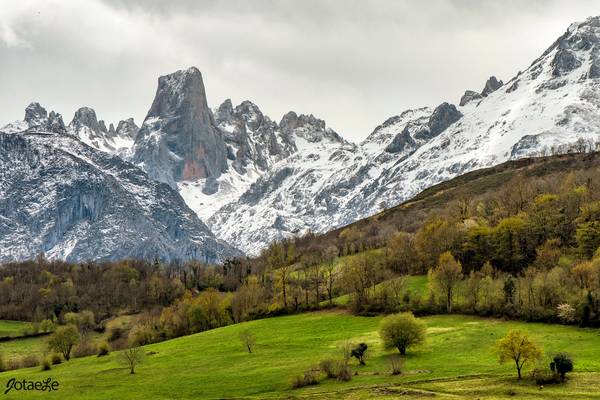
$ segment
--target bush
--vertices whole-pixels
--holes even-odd
[[[7,363],[7,370],[16,370],[22,368],[22,363],[20,358],[11,358]]]
[[[311,385],[315,385],[319,383],[319,376],[317,371],[313,370],[308,370],[302,375],[293,378],[292,383],[292,387],[295,389]]]
[[[357,358],[357,361],[358,359],[360,365],[365,365],[366,357],[366,352],[368,348],[368,345],[364,343],[360,343],[360,344],[351,350],[351,356]]]
[[[379,334],[383,340],[386,349],[397,348],[401,355],[405,355],[407,349],[411,346],[419,344],[423,342],[425,338],[426,327],[425,323],[414,317],[413,313],[408,312],[404,313],[387,316],[381,321],[380,326]]]
[[[124,328],[120,326],[113,326],[108,329],[108,335],[107,339],[109,342],[113,342],[127,337],[127,330]]]
[[[348,358],[343,358],[345,359],[337,360],[327,359],[320,362],[319,367],[322,372],[324,372],[327,378],[336,379],[339,381],[347,381],[351,380],[352,374],[352,370],[348,362]]]
[[[569,354],[565,353],[557,353],[553,358],[553,360],[550,365],[551,370],[558,376],[562,383],[566,378],[566,373],[573,371],[573,362]]]
[[[58,353],[53,353],[50,358],[53,365],[56,365],[62,363],[62,358],[60,354]]]
[[[403,365],[403,361],[400,356],[394,354],[389,357],[390,373],[392,375],[398,375],[402,373]]]
[[[336,372],[336,361],[329,359],[325,359],[327,360],[322,360],[319,365],[321,371],[325,373],[327,378],[335,378],[337,377]]]
[[[541,367],[535,367],[531,372],[531,379],[535,381],[539,385],[549,384],[557,382],[557,378],[555,374],[551,371],[545,368]]]
[[[40,361],[36,355],[31,354],[21,358],[21,363],[20,361],[21,368],[28,368],[38,366],[40,363]]]
[[[352,371],[348,362],[345,358],[344,360],[338,361],[335,366],[335,369],[336,379],[341,382],[350,381],[352,377]]]
[[[92,342],[88,340],[89,341],[84,341],[82,342],[75,348],[74,353],[74,357],[79,358],[97,354],[97,346]]]
[[[43,371],[47,371],[51,369],[51,362],[48,358],[44,358],[42,362],[42,366],[41,370]]]
[[[104,342],[102,342],[98,347],[98,357],[105,356],[109,354],[109,348],[108,343]]]

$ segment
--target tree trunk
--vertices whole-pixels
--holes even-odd
[[[404,346],[399,346],[398,349],[401,355],[405,355],[406,353],[406,347]]]

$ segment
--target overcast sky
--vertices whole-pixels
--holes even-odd
[[[495,75],[506,81],[520,70],[524,69],[574,22],[600,13],[599,0],[524,0],[520,1],[448,0],[363,0],[264,1],[258,0],[203,1],[112,0],[0,0],[0,125],[23,117],[25,105],[37,100],[48,109],[60,112],[68,124],[78,106],[92,106],[101,119],[111,122],[132,116],[141,124],[154,96],[158,76],[195,65],[202,71],[210,106],[215,107],[228,97],[236,104],[246,99],[253,101],[268,115],[277,120],[288,110],[315,114],[348,139],[358,141],[367,136],[378,124],[408,108],[450,102],[457,103],[465,89],[481,90],[487,77]]]

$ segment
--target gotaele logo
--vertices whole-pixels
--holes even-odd
[[[24,380],[17,380],[14,378],[9,379],[6,385],[6,389],[4,394],[8,394],[11,391],[35,391],[50,392],[58,390],[59,386],[59,382],[54,380],[50,377],[44,380],[37,381],[22,379]]]

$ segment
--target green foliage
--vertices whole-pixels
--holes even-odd
[[[72,349],[75,345],[79,343],[80,339],[79,333],[77,327],[74,325],[67,325],[65,326],[61,326],[56,329],[54,333],[51,337],[48,342],[48,346],[50,350],[54,351],[59,352],[63,355],[64,359],[68,361],[70,358]]]
[[[518,378],[520,380],[522,376],[521,372],[523,367],[526,362],[534,362],[538,360],[542,357],[543,353],[542,349],[536,344],[530,340],[527,334],[518,330],[510,330],[505,336],[497,342],[496,349],[501,364],[510,361],[514,362],[517,370]]]
[[[550,367],[552,371],[556,373],[559,377],[561,381],[564,381],[567,373],[573,371],[573,362],[569,354],[565,353],[557,353],[553,358]]]
[[[462,266],[460,262],[456,260],[450,252],[446,252],[440,255],[437,267],[431,270],[429,274],[430,283],[430,287],[434,295],[440,295],[445,301],[446,312],[451,313],[455,289],[458,284],[462,279]]]
[[[380,322],[379,334],[383,342],[386,349],[397,348],[401,355],[405,355],[408,348],[412,346],[422,344],[425,339],[426,327],[425,323],[414,317],[413,313],[407,312],[386,317]]]

